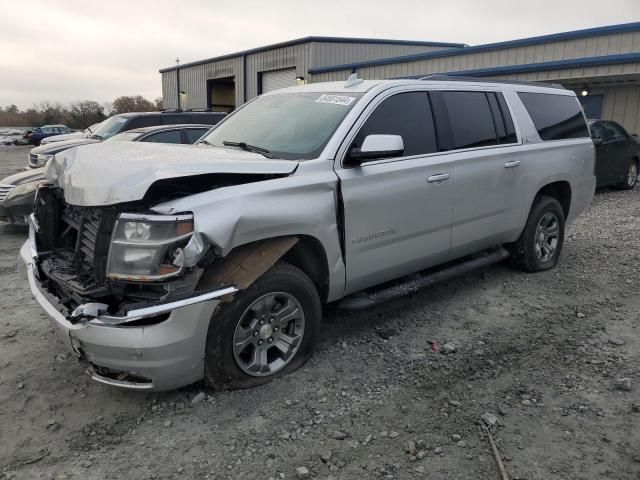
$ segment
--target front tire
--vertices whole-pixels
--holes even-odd
[[[548,270],[556,266],[563,246],[565,225],[565,216],[561,205],[555,198],[547,196],[540,196],[534,202],[524,229],[519,239],[512,247],[512,260],[518,266],[528,272],[538,272]]]
[[[617,185],[618,189],[629,190],[634,188],[637,182],[638,174],[638,162],[634,159],[632,159],[629,165],[627,173],[625,180]]]
[[[321,321],[321,301],[313,282],[299,269],[285,262],[279,262],[249,287],[238,293],[231,303],[223,304],[214,314],[210,322],[207,336],[205,358],[205,378],[207,385],[216,391],[248,388],[261,385],[294,371],[305,363],[312,355],[319,333]]]

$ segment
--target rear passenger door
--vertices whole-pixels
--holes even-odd
[[[514,125],[507,103],[501,93],[480,91],[439,91],[431,93],[438,130],[438,141],[440,148],[455,166],[454,209],[451,256],[458,257],[509,241],[521,226],[523,202],[522,190],[524,179],[524,169],[521,146],[518,142]]]
[[[357,166],[344,166],[341,162],[336,165],[336,171],[341,181],[341,193],[343,206],[346,265],[347,293],[355,291],[423,269],[446,260],[450,247],[453,212],[453,167],[447,157],[438,155],[434,123],[427,91],[411,91],[396,93],[374,101],[366,110],[347,138],[346,151],[360,147],[366,136],[374,134],[400,135],[404,143],[404,153],[396,157],[374,159]],[[341,159],[348,155],[344,152]]]

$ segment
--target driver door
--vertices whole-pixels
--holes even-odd
[[[427,91],[410,91],[390,95],[365,112],[366,120],[362,121],[355,136],[350,140],[348,152],[353,148],[359,148],[366,137],[375,134],[398,135],[403,138],[404,152],[398,157],[373,159],[356,166],[336,166],[336,172],[340,179],[344,211],[347,294],[444,262],[450,252],[453,214],[453,167],[444,155],[437,155],[435,130]]]

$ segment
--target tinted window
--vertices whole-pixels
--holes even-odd
[[[194,123],[191,116],[189,115],[164,114],[163,114],[164,124],[170,125]]]
[[[594,139],[599,139],[603,140],[605,139],[607,134],[606,131],[601,123],[593,123],[590,127],[591,137]]]
[[[162,123],[160,115],[147,115],[143,116],[140,116],[132,119],[126,126],[126,130],[128,130],[153,126],[161,125]]]
[[[432,97],[434,101],[434,110],[438,124],[440,150],[449,150],[490,146],[498,143],[494,122],[488,98],[484,92],[433,92]]]
[[[226,116],[222,114],[218,113],[200,113],[192,115],[193,119],[193,123],[206,124],[215,125]]]
[[[360,148],[367,135],[377,134],[400,135],[404,143],[404,156],[408,156],[436,152],[437,148],[434,125],[427,92],[409,92],[395,95],[383,101],[374,111],[364,124],[354,140],[352,147]]]
[[[498,101],[499,107],[505,127],[506,137],[503,142],[501,138],[500,143],[517,143],[517,138],[514,124],[506,102],[502,93],[496,93],[495,95]]]
[[[192,144],[194,143],[208,131],[208,129],[193,129],[189,128],[184,130],[186,135],[186,139],[187,143]]]
[[[179,130],[171,130],[155,133],[143,138],[143,139],[139,141],[145,142],[166,143],[182,143],[181,139],[181,135]]]
[[[612,122],[603,122],[603,126],[607,131],[607,139],[614,140],[622,140],[627,138],[627,134],[621,126],[616,123]]]
[[[589,137],[589,133],[580,104],[574,96],[518,92],[518,94],[529,114],[542,140],[553,140]]]

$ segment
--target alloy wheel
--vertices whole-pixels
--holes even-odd
[[[547,212],[540,220],[536,229],[535,244],[535,253],[538,260],[543,263],[548,262],[554,255],[558,247],[560,230],[558,217],[552,212]]]
[[[243,313],[236,327],[233,339],[233,354],[238,367],[245,373],[252,376],[269,376],[284,368],[294,357],[302,341],[305,327],[305,319],[304,312],[298,300],[290,294],[285,292],[274,292],[262,296],[253,302]]]

